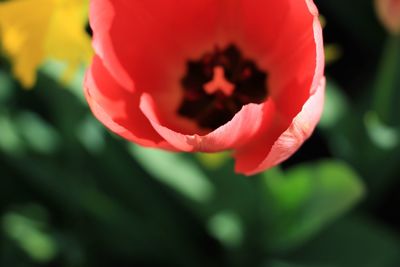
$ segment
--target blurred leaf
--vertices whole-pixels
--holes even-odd
[[[380,194],[384,193],[384,189],[392,183],[398,177],[397,172],[400,147],[397,140],[399,135],[398,131],[400,128],[388,125],[381,120],[374,111],[365,112],[370,108],[368,103],[363,102],[365,101],[350,102],[346,99],[344,103],[350,103],[342,108],[340,104],[330,104],[329,89],[328,83],[326,105],[326,111],[331,109],[342,114],[332,121],[336,123],[325,123],[325,113],[322,118],[320,128],[322,129],[334,157],[343,159],[359,172],[369,189],[369,197],[366,201],[373,201],[380,198]]]
[[[185,196],[194,201],[203,203],[209,201],[213,196],[214,192],[214,188],[200,168],[190,161],[186,159],[180,154],[153,149],[145,148],[133,145],[128,146],[132,154],[144,168],[158,180],[174,189]]]
[[[258,175],[247,177],[234,172],[234,162],[230,157],[222,166],[216,169],[212,169],[204,168],[204,171],[211,179],[216,192],[212,201],[207,208],[210,214],[214,215],[227,210],[236,214],[243,220],[245,225],[246,224],[253,221],[258,214],[258,205],[262,199],[259,191],[260,180]]]
[[[213,236],[228,247],[236,247],[240,245],[243,240],[243,226],[241,220],[235,213],[228,211],[223,211],[213,216],[208,222],[208,227],[211,234]]]
[[[5,233],[11,238],[15,240],[26,253],[35,260],[39,262],[47,262],[53,259],[56,255],[58,250],[55,240],[49,235],[42,231],[43,225],[29,218],[17,213],[9,212],[3,216],[2,220]]]
[[[86,67],[81,66],[71,80],[68,80],[68,82],[63,81],[63,86],[67,87],[82,103],[86,105],[86,101],[83,92],[83,83]],[[61,61],[60,61],[54,60],[48,60],[42,65],[41,70],[50,77],[58,81],[62,80],[65,71],[67,67],[67,64]]]
[[[264,175],[264,180],[267,192],[268,202],[271,207],[273,216],[271,225],[266,237],[270,248],[279,251],[293,248],[301,244],[315,234],[325,226],[341,215],[352,207],[360,200],[364,193],[364,188],[357,174],[347,165],[341,162],[329,161],[322,161],[322,162],[298,166],[291,169],[284,175],[271,174],[267,171]]]
[[[20,154],[24,149],[24,147],[23,142],[19,133],[18,129],[12,120],[6,114],[2,114],[0,109],[0,149],[10,154]]]
[[[341,220],[325,230],[316,238],[294,253],[289,257],[298,262],[317,262],[323,264],[331,264],[335,266],[346,267],[396,267],[400,261],[400,243],[398,237],[395,233],[390,231],[385,227],[376,223],[364,217],[349,217]]]
[[[91,152],[95,154],[101,152],[104,148],[105,144],[104,135],[104,128],[92,115],[88,115],[85,119],[81,124],[77,130],[77,137],[86,148]]]
[[[76,140],[76,133],[81,123],[88,113],[88,109],[70,90],[66,90],[60,83],[39,71],[37,86],[40,90],[35,90],[30,94],[38,99],[33,102],[35,110],[42,111],[44,108],[44,113],[47,119],[52,122],[54,126],[63,139],[63,143],[69,145],[70,152],[74,154],[73,150],[78,143]],[[45,103],[45,106],[36,106],[40,103]]]
[[[391,36],[387,41],[382,57],[376,80],[374,87],[375,93],[374,101],[373,102],[375,110],[380,118],[385,124],[392,125],[400,125],[400,122],[398,114],[398,108],[400,104],[400,36]]]
[[[141,217],[133,213],[123,205],[120,204],[118,198],[113,198],[99,188],[87,177],[88,173],[75,171],[67,168],[63,168],[50,159],[46,160],[39,160],[35,158],[30,158],[22,159],[11,157],[6,157],[7,162],[21,174],[22,181],[28,183],[31,187],[31,191],[35,191],[50,201],[51,205],[59,207],[67,218],[78,216],[89,221],[82,224],[86,226],[78,228],[91,236],[95,236],[96,240],[108,240],[101,244],[109,250],[119,251],[122,248],[132,253],[145,253],[149,250],[153,250],[150,240],[155,240],[159,237],[159,233],[154,231],[150,231],[152,222],[149,223],[146,218]],[[90,230],[90,234],[85,232]]]
[[[38,152],[43,153],[49,154],[55,151],[58,147],[60,143],[60,137],[53,127],[46,122],[34,113],[26,112],[22,112],[16,119],[16,123],[18,127],[19,132],[24,139],[32,149]]]
[[[370,138],[377,147],[387,150],[394,149],[399,143],[400,135],[400,131],[392,127],[387,126],[380,120],[378,116],[375,112],[371,111],[365,115],[364,122],[368,133]]]
[[[347,98],[343,92],[333,80],[328,79],[326,90],[324,111],[318,127],[325,129],[334,127],[338,122],[344,116],[349,112],[349,104]]]
[[[14,86],[13,82],[9,75],[5,72],[0,69],[0,104],[4,103],[6,101],[10,98],[12,94],[12,90]]]

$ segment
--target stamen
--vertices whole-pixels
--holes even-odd
[[[207,129],[215,129],[231,120],[237,112],[239,112],[243,105],[251,103],[262,103],[268,94],[266,86],[267,74],[257,68],[256,64],[250,60],[244,58],[237,47],[231,45],[222,50],[216,47],[215,51],[206,54],[197,61],[189,61],[187,65],[187,72],[181,81],[184,92],[182,102],[177,111],[178,115],[191,119],[197,123],[199,127]]]

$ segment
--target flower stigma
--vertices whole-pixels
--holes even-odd
[[[267,96],[267,75],[264,71],[260,70],[254,62],[243,57],[239,49],[233,44],[222,50],[216,46],[213,52],[204,54],[199,60],[188,60],[186,73],[181,82],[184,93],[179,107],[177,113],[181,116],[194,120],[200,128],[213,130],[230,121],[243,106],[250,103],[254,103],[258,104],[264,102]]]
[[[209,94],[213,94],[219,90],[221,90],[225,95],[229,96],[233,93],[235,85],[226,80],[224,72],[224,68],[220,66],[215,66],[214,69],[213,80],[205,84],[204,85],[204,90]]]

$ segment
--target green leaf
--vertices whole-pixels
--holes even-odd
[[[0,151],[4,151],[7,153],[15,155],[17,154],[21,154],[24,150],[25,148],[21,137],[15,124],[8,114],[4,113],[0,110]]]
[[[289,249],[299,245],[311,237],[329,223],[341,215],[352,207],[360,200],[364,193],[364,188],[357,174],[347,165],[343,163],[334,161],[323,161],[318,163],[302,165],[289,170],[286,174],[278,175],[266,172],[264,178],[267,194],[267,200],[271,208],[271,224],[270,228],[267,232],[267,238],[270,249],[279,251]]]
[[[385,150],[391,150],[395,148],[399,145],[400,141],[400,132],[398,129],[385,125],[380,119],[377,113],[370,111],[365,116],[364,121],[367,132],[372,142],[378,147]]]
[[[367,217],[359,217],[353,216],[340,220],[324,231],[316,238],[288,257],[292,260],[298,262],[316,262],[324,264],[332,264],[332,266],[349,267],[394,267],[399,266],[400,260],[400,243],[397,235],[386,227],[375,222]]]
[[[331,128],[335,126],[339,121],[339,120],[343,118],[349,110],[349,105],[348,100],[345,95],[336,83],[329,79],[328,79],[327,83],[325,101],[324,111],[320,121],[319,126],[324,129],[327,128]]]
[[[235,213],[228,211],[223,211],[218,213],[211,218],[208,222],[208,229],[212,236],[213,236],[226,246],[229,247],[238,247],[242,243],[243,239],[243,224],[239,216]]]
[[[22,137],[25,141],[32,149],[41,153],[48,154],[52,153],[59,147],[61,142],[60,137],[54,128],[40,117],[34,113],[28,112],[22,112],[16,119],[17,125]]]
[[[86,103],[86,101],[82,90],[82,86],[86,69],[83,65],[77,72],[73,78],[73,80],[63,84],[61,81],[62,86],[63,86],[70,90],[82,103]],[[59,61],[55,60],[47,60],[43,65],[41,69],[42,72],[57,81],[60,81],[67,66],[64,62]]]
[[[77,137],[87,150],[94,154],[98,154],[104,149],[105,145],[105,140],[104,135],[105,129],[91,114],[86,116],[77,129],[76,134],[77,132]]]
[[[398,109],[400,93],[398,89],[400,85],[400,77],[399,73],[400,65],[400,36],[391,36],[387,41],[375,83],[374,111],[375,110],[382,121],[390,125],[400,125],[398,118]]]
[[[206,176],[197,165],[187,159],[181,154],[167,152],[159,150],[144,148],[138,146],[130,145],[130,149],[131,153],[142,166],[159,181],[169,186],[188,198],[197,202],[203,203],[210,200],[214,193],[214,188],[212,184]]]
[[[9,100],[11,97],[13,93],[12,90],[16,90],[16,88],[13,88],[14,86],[13,82],[9,75],[5,72],[0,69],[0,86],[1,84],[0,93],[0,104],[2,104]]]
[[[16,241],[19,245],[30,257],[36,261],[41,262],[47,262],[53,259],[56,255],[58,251],[57,244],[53,237],[41,229],[42,228],[40,224],[30,218],[17,213],[10,212],[3,215],[2,221],[4,232],[12,239]]]

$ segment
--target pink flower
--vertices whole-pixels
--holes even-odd
[[[400,0],[375,0],[376,11],[377,11],[378,16],[384,25],[387,29],[387,30],[393,34],[399,34],[400,32]]]
[[[85,92],[87,100],[95,116],[108,128],[119,135],[139,145],[175,151],[196,152],[214,152],[232,149],[236,162],[235,171],[249,175],[262,171],[278,164],[292,155],[311,134],[320,118],[323,107],[325,85],[323,43],[317,8],[311,0],[190,0],[91,0],[90,21],[94,36],[93,44],[96,54],[85,79]]]

